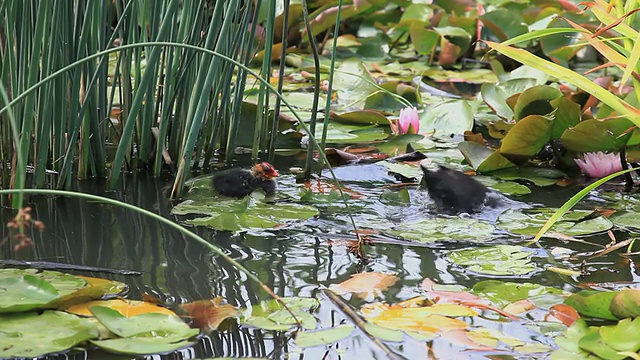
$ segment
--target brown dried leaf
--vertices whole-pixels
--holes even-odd
[[[225,319],[238,316],[239,314],[238,310],[233,306],[228,304],[220,305],[222,301],[221,296],[210,300],[201,300],[189,303],[183,304],[179,307],[188,314],[188,316],[193,319],[194,325],[204,331],[208,331],[215,330]]]
[[[398,281],[398,277],[392,274],[387,274],[375,272],[368,272],[352,275],[351,278],[339,284],[330,286],[331,290],[340,295],[348,293],[353,293],[363,299],[370,299],[380,294]]]

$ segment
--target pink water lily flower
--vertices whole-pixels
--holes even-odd
[[[417,134],[419,131],[420,124],[418,112],[415,107],[408,107],[401,110],[398,120],[389,120],[391,129],[395,135],[410,134]]]
[[[622,166],[618,153],[590,152],[583,154],[583,159],[574,159],[574,160],[583,172],[587,175],[593,178],[601,178],[622,170]]]

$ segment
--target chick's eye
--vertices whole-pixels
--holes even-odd
[[[266,163],[263,163],[261,164],[263,171],[268,172],[272,172],[274,170],[272,166],[270,164]]]

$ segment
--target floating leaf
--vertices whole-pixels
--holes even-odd
[[[153,303],[126,299],[114,299],[110,300],[102,300],[92,301],[72,306],[66,309],[65,311],[75,314],[85,316],[92,316],[91,308],[95,306],[105,307],[116,311],[126,317],[130,317],[142,314],[153,313],[161,313],[167,315],[175,315],[175,313],[171,310]]]
[[[523,209],[508,209],[499,216],[496,222],[496,227],[515,234],[534,236],[556,210],[551,208]],[[578,210],[573,210],[572,213],[564,215],[551,229],[551,231],[570,236],[576,236],[603,232],[608,230],[614,225],[611,221],[602,216],[591,217],[592,211]]]
[[[616,151],[622,148],[631,137],[632,132],[628,131],[634,126],[632,122],[625,118],[616,118],[607,120],[588,119],[581,122],[575,126],[565,130],[560,138],[564,146],[571,151],[580,152]]]
[[[331,120],[347,124],[359,124],[357,125],[365,124],[369,125],[371,124],[384,125],[388,125],[389,121],[386,116],[382,115],[380,112],[372,110],[358,110],[339,114],[331,111],[330,115]]]
[[[516,164],[523,164],[535,155],[539,153],[542,148],[551,140],[552,124],[549,118],[539,115],[529,115],[518,122],[508,133],[502,141],[500,148],[500,154],[511,161]]]
[[[329,345],[346,338],[352,334],[355,329],[355,326],[348,324],[344,324],[332,328],[309,332],[309,331],[297,332],[295,340],[296,345],[302,348],[324,345]]]
[[[253,306],[249,315],[241,320],[242,323],[268,330],[283,331],[288,330],[297,324],[296,321],[287,310],[283,308],[281,304],[274,300],[262,301],[259,306]],[[311,298],[285,297],[280,299],[286,303],[289,308],[300,322],[305,329],[315,329],[317,322],[310,312],[316,310],[320,303],[315,299]]]
[[[33,312],[26,312],[0,315],[0,358],[9,358],[13,357],[26,358],[34,358],[50,353],[60,352],[71,348],[89,339],[95,338],[100,334],[95,324],[89,320],[70,314],[58,311],[46,311],[41,314]]]
[[[281,202],[270,204],[256,200],[250,196],[240,200],[223,197],[212,192],[200,190],[199,192],[191,193],[189,197],[198,197],[193,200],[186,200],[172,209],[172,213],[177,215],[198,214],[210,215],[206,217],[200,217],[186,221],[192,224],[202,226],[208,226],[220,230],[234,231],[253,228],[273,228],[290,221],[305,220],[319,214],[318,210],[313,206]]]
[[[78,290],[83,288],[87,285],[86,281],[75,276],[54,271],[38,271],[34,269],[0,269],[0,313],[25,311],[43,308],[54,308],[58,305],[57,302]]]
[[[519,168],[513,168],[501,170],[492,173],[491,175],[500,179],[509,181],[518,180],[524,180],[532,183],[538,186],[549,186],[555,184],[558,180],[566,177],[566,175],[561,171],[551,168],[517,167]]]
[[[603,319],[616,320],[618,319],[610,310],[611,303],[618,293],[617,292],[584,290],[583,291],[573,294],[565,300],[565,304],[571,306],[577,310],[581,315],[599,318]]]
[[[191,319],[192,317],[195,326],[204,331],[209,331],[217,329],[218,327],[225,319],[238,316],[239,314],[238,310],[230,304],[221,304],[222,300],[221,296],[211,300],[201,300],[183,304],[179,306]]]
[[[452,330],[467,329],[469,324],[461,320],[448,317],[449,316],[474,316],[478,314],[472,309],[461,305],[451,304],[436,305],[420,307],[405,307],[398,305],[390,305],[378,303],[364,305],[360,310],[366,320],[382,327],[404,331],[419,334],[431,338],[442,332],[443,333]]]
[[[563,290],[537,284],[529,283],[521,283],[507,282],[496,280],[486,280],[476,283],[471,291],[482,298],[488,299],[499,307],[502,307],[509,304],[543,294],[563,294]]]
[[[564,334],[555,338],[555,342],[560,348],[551,354],[551,360],[578,359],[591,359],[593,358],[588,351],[582,350],[578,344],[581,338],[585,336],[589,332],[589,328],[584,319],[577,319],[567,330]]]
[[[116,310],[101,306],[94,306],[89,309],[96,319],[110,331],[116,335],[122,337],[155,338],[160,342],[174,342],[192,337],[198,334],[198,329],[192,329],[173,313],[169,314],[158,312],[152,312],[126,317]]]
[[[404,336],[403,332],[398,330],[391,329],[380,326],[370,322],[365,323],[365,330],[370,334],[381,340],[393,342],[400,342],[403,340]]]
[[[613,299],[610,305],[611,313],[615,316],[620,319],[627,318],[636,318],[640,317],[640,290],[634,289],[624,289],[617,293],[617,294]]]
[[[428,218],[410,222],[405,222],[388,231],[395,236],[424,243],[431,243],[443,241],[463,241],[476,242],[480,243],[489,241],[494,238],[494,227],[489,223],[481,220],[466,218],[457,217],[453,218]]]
[[[339,284],[335,285],[335,283],[328,288],[340,296],[347,293],[355,293],[359,298],[368,299],[378,296],[399,280],[397,276],[391,274],[387,274],[375,272],[366,272],[352,275],[350,279],[346,280]]]
[[[465,267],[469,271],[481,274],[492,275],[524,275],[533,271],[537,268],[533,265],[532,266],[530,256],[533,253],[520,246],[506,245],[501,245],[483,248],[477,248],[452,251],[448,256],[448,260],[457,265]]]
[[[123,338],[100,340],[93,340],[90,342],[104,350],[114,353],[126,354],[145,355],[160,353],[166,353],[175,351],[193,344],[193,342],[186,340],[179,341],[169,340],[159,340],[155,338],[139,337],[133,338]]]
[[[474,121],[472,108],[466,100],[448,100],[428,107],[420,116],[420,127],[422,132],[434,132],[434,136],[440,138],[446,138],[452,135],[460,135],[467,131],[472,129]]]

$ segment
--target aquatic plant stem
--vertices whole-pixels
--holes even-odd
[[[291,315],[295,320],[299,328],[303,327],[300,321],[282,299],[277,295],[265,284],[256,276],[254,275],[246,268],[226,254],[221,249],[207,241],[198,235],[188,230],[177,223],[152,212],[134,205],[101,196],[70,191],[46,189],[9,189],[7,190],[0,190],[0,195],[5,194],[35,194],[76,197],[103,203],[109,205],[116,206],[142,214],[158,221],[176,230],[206,247],[212,251],[217,255],[223,258],[240,271],[247,275],[247,277],[260,285],[266,292],[280,303]]]
[[[317,116],[317,110],[319,101],[320,81],[320,64],[317,45],[315,41],[309,21],[307,1],[306,0],[302,0],[303,10],[303,17],[308,38],[309,43],[311,48],[314,61],[314,88],[313,99],[310,123],[310,133],[315,136]],[[312,146],[308,146],[305,164],[304,177],[306,179],[310,178],[314,151],[315,148],[321,149],[319,144],[316,143]]]
[[[7,114],[14,141],[14,158],[16,159],[18,167],[16,164],[12,164],[11,169],[11,173],[12,185],[20,188],[24,188],[26,177],[26,172],[18,171],[16,170],[26,168],[25,157],[18,147],[20,137],[17,128],[16,120],[4,86],[0,81],[0,96],[7,109]],[[24,195],[19,193],[14,197],[12,199],[12,207],[17,209],[22,207]],[[8,166],[5,164],[0,164],[3,167]]]

